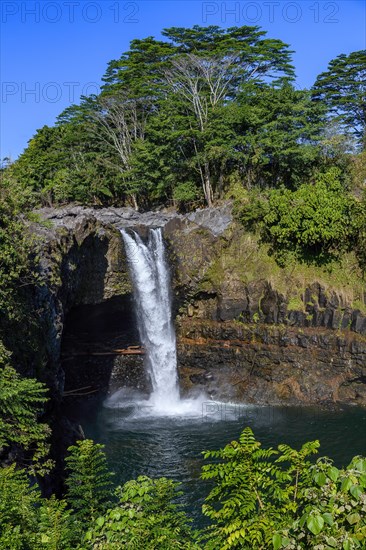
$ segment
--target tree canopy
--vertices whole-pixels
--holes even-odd
[[[313,95],[314,99],[323,101],[329,109],[330,116],[335,117],[345,126],[346,130],[353,134],[362,148],[366,148],[366,50],[354,51],[348,55],[342,54],[331,60],[328,66],[328,70],[322,73],[318,76],[313,89]]]

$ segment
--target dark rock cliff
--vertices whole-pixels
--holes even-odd
[[[180,326],[179,353],[181,384],[186,391],[194,387],[205,388],[213,399],[220,398],[224,394],[226,398],[234,401],[258,404],[332,404],[337,403],[366,404],[366,338],[355,336],[349,331],[342,333],[321,328],[302,328],[273,325],[251,325],[230,321],[221,322],[196,320],[189,321],[185,320]]]
[[[299,278],[275,268],[258,244],[232,221],[229,204],[220,208],[203,210],[184,216],[171,212],[153,212],[139,214],[129,209],[87,209],[79,207],[60,209],[43,209],[40,213],[48,226],[35,226],[35,230],[43,239],[41,268],[47,284],[40,287],[37,299],[42,313],[44,347],[47,364],[44,377],[57,395],[68,397],[80,393],[106,392],[120,384],[147,387],[143,372],[143,357],[134,320],[132,294],[125,254],[119,228],[135,228],[143,235],[147,227],[163,227],[170,260],[178,340],[180,378],[183,390],[188,391],[194,387],[204,387],[213,397],[272,404],[349,403],[366,405],[366,316],[361,310],[366,297],[362,293],[353,301],[341,285],[325,282],[312,274],[299,283]]]

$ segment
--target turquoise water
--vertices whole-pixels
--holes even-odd
[[[295,408],[240,406],[209,403],[203,403],[201,412],[196,418],[170,417],[153,418],[146,415],[142,418],[136,418],[126,413],[126,409],[121,410],[109,409],[102,406],[97,410],[85,410],[81,420],[86,436],[104,444],[110,466],[116,474],[115,479],[116,483],[122,483],[139,475],[147,475],[151,477],[168,477],[182,483],[181,489],[185,492],[181,502],[199,525],[202,521],[200,510],[203,500],[210,488],[198,478],[203,461],[201,451],[220,448],[232,440],[237,438],[244,427],[250,426],[264,447],[276,446],[280,443],[286,443],[298,449],[306,441],[319,439],[321,444],[319,455],[329,455],[338,467],[346,466],[355,454],[366,454],[366,409],[345,407],[334,410],[323,410],[319,408]]]

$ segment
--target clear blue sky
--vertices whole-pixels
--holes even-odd
[[[279,0],[217,1],[144,0],[122,1],[47,0],[29,1],[3,0],[0,4],[1,12],[1,157],[10,156],[13,160],[19,155],[39,127],[53,124],[57,115],[67,106],[78,101],[81,94],[96,93],[108,62],[128,50],[131,39],[152,36],[159,38],[161,29],[172,26],[217,25],[225,27],[247,25],[258,25],[268,32],[268,36],[281,39],[292,46],[297,76],[297,86],[310,87],[318,74],[326,69],[329,61],[341,53],[349,53],[366,47],[366,5],[364,0],[317,0],[283,1]]]

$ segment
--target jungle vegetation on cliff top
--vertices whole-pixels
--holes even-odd
[[[72,202],[85,205],[130,205],[137,209],[147,209],[163,205],[188,210],[201,206],[212,206],[229,197],[236,201],[238,215],[245,225],[259,229],[263,240],[271,244],[279,263],[285,264],[290,256],[323,263],[347,250],[354,250],[364,270],[365,254],[366,109],[365,105],[366,51],[362,50],[330,60],[328,70],[319,75],[310,91],[294,87],[295,72],[290,47],[279,39],[269,39],[260,27],[248,26],[227,28],[195,26],[191,28],[173,27],[162,31],[163,41],[151,37],[133,40],[128,51],[108,63],[100,94],[81,98],[80,105],[72,105],[60,114],[54,126],[40,128],[17,161],[4,163],[2,189],[25,193],[32,199],[30,204],[58,205]]]

